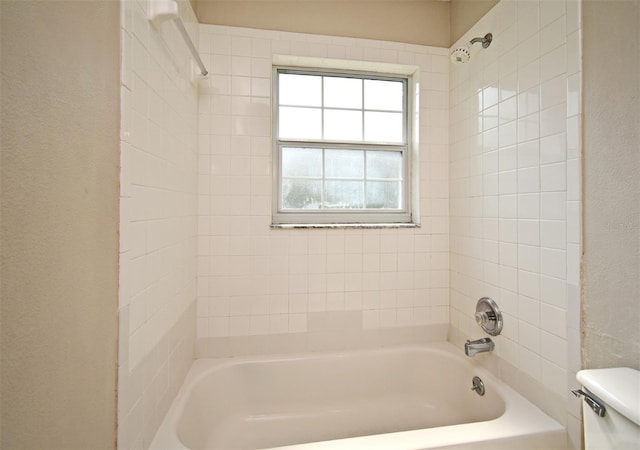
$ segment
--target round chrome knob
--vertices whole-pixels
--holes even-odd
[[[484,296],[483,298],[479,299],[476,306],[475,319],[478,324],[484,331],[490,335],[495,336],[500,334],[502,329],[503,323],[502,315],[497,305],[493,299]]]

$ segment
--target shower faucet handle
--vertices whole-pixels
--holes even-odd
[[[478,300],[474,317],[478,325],[489,335],[496,336],[500,334],[503,326],[503,319],[502,314],[498,306],[492,298],[484,297]]]
[[[491,322],[495,322],[496,320],[496,315],[494,312],[490,311],[479,311],[475,313],[475,319],[478,325],[482,326],[487,324]]]

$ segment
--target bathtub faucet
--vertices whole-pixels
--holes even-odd
[[[495,345],[493,341],[489,338],[482,338],[474,341],[467,340],[465,344],[465,354],[470,357],[474,357],[477,353],[486,352],[490,352],[494,350]]]

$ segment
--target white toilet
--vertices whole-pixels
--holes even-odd
[[[583,390],[572,391],[576,395],[584,398],[583,410],[585,450],[598,450],[613,449],[617,450],[640,449],[640,371],[629,368],[608,368],[606,369],[591,369],[579,371],[576,378],[583,385]]]

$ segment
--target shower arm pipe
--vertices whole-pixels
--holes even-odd
[[[190,52],[198,65],[202,76],[206,76],[208,72],[182,21],[179,16],[179,7],[176,0],[148,0],[148,8],[149,20],[156,26],[169,19],[173,19],[176,26],[188,47]]]
[[[184,39],[192,55],[199,67],[202,76],[207,76],[208,72],[201,58],[180,18],[175,18],[174,22],[180,33]]]
[[[488,33],[483,37],[479,37],[471,39],[470,44],[481,43],[483,48],[488,48],[490,45],[492,41],[492,33]]]

